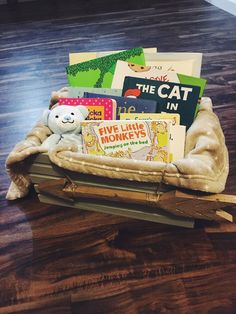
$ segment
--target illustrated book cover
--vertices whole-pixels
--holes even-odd
[[[124,82],[125,77],[128,76],[133,77],[137,77],[154,80],[177,83],[186,84],[197,86],[201,87],[200,97],[202,97],[206,83],[206,79],[195,77],[174,72],[175,71],[167,71],[159,70],[157,66],[146,66],[138,65],[134,63],[127,62],[118,60],[116,66],[112,82],[112,88],[122,89]]]
[[[123,92],[123,96],[127,96],[133,94],[139,98],[155,100],[158,107],[157,112],[178,113],[180,114],[180,124],[185,125],[188,129],[191,125],[194,120],[199,99],[200,91],[201,90],[199,86],[188,85],[184,84],[175,83],[144,79],[142,78],[126,77],[124,83]]]
[[[106,51],[88,52],[81,52],[69,53],[69,65],[71,65],[87,61],[105,56],[111,54],[119,53],[120,52],[125,51],[123,50],[119,50],[115,51]],[[151,48],[143,48],[144,53],[155,53],[157,52],[157,48],[153,47]]]
[[[175,52],[159,52],[157,53],[149,53],[145,55],[145,61],[147,66],[156,66],[159,70],[168,71],[172,71],[183,74],[196,77],[201,77],[202,53]]]
[[[140,120],[144,119],[145,120],[171,120],[172,125],[180,125],[180,115],[177,113],[141,113],[135,112],[137,113],[121,113],[120,116],[120,120]]]
[[[98,58],[72,65],[67,66],[66,69],[68,81],[70,86],[84,87],[107,88],[111,88],[111,84],[117,60],[120,60],[132,62],[142,65],[145,65],[145,60],[144,55],[143,48],[134,48],[129,50],[128,50]]]
[[[171,122],[171,124],[169,130],[169,157],[168,161],[171,162],[184,158],[185,145],[186,131],[186,127],[181,125],[180,124],[180,114],[162,113],[150,114],[146,113],[142,114],[136,113],[125,114],[125,113],[120,115],[120,119],[129,120],[147,120],[166,121],[167,123]]]
[[[89,114],[87,118],[89,120],[114,120],[116,117],[116,104],[115,100],[107,98],[59,98],[59,105],[63,105],[74,106],[82,105],[87,107],[89,111]]]
[[[168,162],[169,158],[169,129],[170,123],[152,120],[136,120],[132,121],[118,120],[113,121],[86,121],[82,122],[82,130],[83,152],[87,154],[106,156],[118,158],[123,158],[140,160]]]
[[[106,95],[90,93],[85,92],[84,97],[91,98],[97,98],[95,97],[102,98],[100,97],[107,98],[111,98],[115,100],[117,104],[117,110],[116,119],[119,120],[120,118],[120,114],[123,113],[135,113],[133,112],[142,113],[155,113],[157,110],[157,105],[156,101],[152,100],[140,99],[135,98],[118,96]]]

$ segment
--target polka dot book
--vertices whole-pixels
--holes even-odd
[[[82,105],[87,107],[89,111],[89,114],[87,118],[89,120],[112,120],[116,119],[116,113],[117,105],[115,100],[108,98],[60,98],[59,101],[59,105],[64,105],[75,106]]]

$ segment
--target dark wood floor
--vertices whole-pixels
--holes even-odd
[[[9,7],[5,6],[0,7],[0,200],[0,313],[64,313],[103,313],[182,313],[236,313],[236,224],[215,225],[202,223],[192,230],[66,208],[40,204],[34,192],[24,199],[8,202],[4,198],[10,181],[4,170],[5,159],[15,143],[21,140],[34,124],[41,113],[48,105],[51,91],[56,90],[67,84],[65,68],[68,62],[68,52],[121,49],[140,46],[157,46],[160,51],[194,51],[204,53],[202,76],[209,79],[205,95],[212,97],[215,110],[221,121],[230,155],[230,173],[225,192],[236,194],[236,18],[200,0],[91,1],[37,1]],[[235,217],[235,207],[231,211]]]

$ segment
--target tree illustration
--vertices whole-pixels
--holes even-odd
[[[112,70],[117,61],[120,60],[125,61],[135,56],[139,56],[143,53],[143,49],[141,48],[134,48],[129,50],[128,50],[114,54],[98,58],[95,60],[91,60],[69,66],[66,69],[68,75],[77,76],[78,72],[82,72],[91,70],[95,70],[99,69],[100,71],[100,75],[94,87],[98,88],[102,87],[103,80],[106,73],[109,72],[113,74]]]

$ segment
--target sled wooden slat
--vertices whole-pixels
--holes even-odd
[[[148,219],[151,220],[152,211],[161,210],[164,215],[171,215],[180,219],[198,219],[211,220],[220,222],[226,220],[232,222],[234,217],[223,208],[236,204],[236,196],[223,194],[214,194],[185,190],[163,184],[147,182],[138,182],[126,180],[106,178],[78,173],[66,170],[57,166],[51,162],[46,154],[39,154],[33,161],[29,171],[32,182],[37,185],[36,189],[41,195],[41,199],[48,199],[50,203],[56,200],[61,204],[71,206],[79,201],[94,200],[98,203],[110,202],[113,203],[110,210],[112,214],[114,204],[127,204],[127,212],[129,205],[136,205],[144,214],[147,209],[149,213]],[[135,211],[130,211],[127,216],[135,218]],[[121,209],[115,212],[125,214]],[[143,217],[139,211],[138,217]],[[110,211],[107,206],[106,211]]]
[[[103,201],[97,202],[99,201],[92,202],[88,199],[77,199],[72,203],[58,198],[43,194],[38,193],[38,197],[41,202],[54,205],[63,206],[76,209],[81,210],[93,211],[101,213],[122,216],[135,219],[139,219],[158,223],[172,225],[180,227],[190,228],[194,228],[194,218],[179,217],[165,213],[161,210],[147,208],[143,208],[143,206],[136,204],[115,203],[111,203]]]

